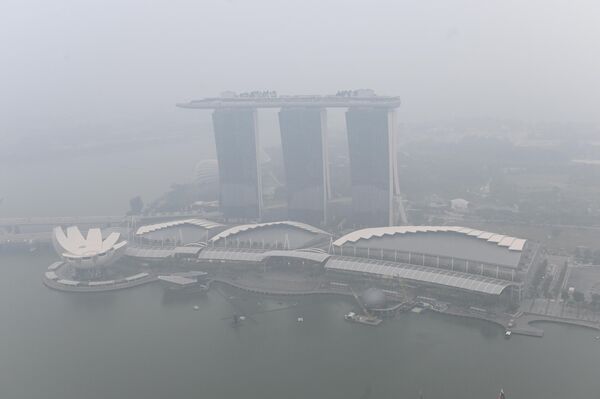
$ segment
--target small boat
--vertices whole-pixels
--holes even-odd
[[[195,310],[199,310],[199,306],[198,305],[194,305],[193,308]]]
[[[345,320],[350,321],[354,321],[356,316],[356,313],[352,312],[350,312],[345,315],[344,316]]]
[[[302,317],[298,317],[297,319],[297,323],[298,322],[300,323],[304,321],[304,318]]]
[[[355,322],[368,325],[375,326],[379,325],[382,321],[382,319],[380,319],[374,316],[368,315],[359,315],[354,312],[349,312],[348,314],[344,315],[344,319],[348,321]]]
[[[507,338],[507,339],[511,337],[512,333],[512,331],[510,330],[506,330],[505,334],[505,338]]]
[[[501,389],[497,399],[506,399],[503,389]]]

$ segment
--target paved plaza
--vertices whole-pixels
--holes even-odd
[[[583,306],[566,302],[562,300],[546,299],[538,298],[536,299],[524,301],[521,310],[528,313],[564,319],[575,319],[589,322],[600,323],[600,312],[595,312],[585,308]]]

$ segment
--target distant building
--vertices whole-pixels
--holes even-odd
[[[327,206],[330,195],[329,180],[329,170],[326,140],[326,110],[318,108],[283,108],[279,113],[279,117],[285,174],[288,209],[288,218],[316,225],[321,225],[325,223],[327,218]]]
[[[219,173],[218,167],[218,163],[216,159],[207,159],[199,162],[195,167],[194,175],[195,181],[199,184],[205,185],[209,185],[218,183]]]
[[[386,108],[357,108],[349,108],[346,114],[350,161],[352,192],[352,218],[355,225],[362,226],[379,226],[396,224],[398,217],[399,196],[397,162],[396,152],[394,111]]]
[[[464,213],[468,211],[469,207],[469,201],[466,200],[461,198],[456,198],[458,199],[453,199],[450,201],[451,209],[454,211]]]
[[[262,212],[262,190],[260,165],[258,161],[259,147],[257,129],[256,110],[252,108],[224,108],[213,111],[213,122],[219,169],[219,179],[220,187],[219,198],[221,211],[226,219],[237,219],[241,220],[254,219],[260,219]]]
[[[213,110],[213,123],[219,170],[219,193],[220,209],[225,219],[232,221],[259,221],[263,215],[263,197],[259,156],[257,110],[263,108],[281,109],[279,116],[286,180],[288,218],[320,226],[327,220],[328,202],[330,196],[329,173],[326,144],[326,108],[347,108],[346,119],[349,145],[353,210],[349,218],[356,226],[392,225],[398,222],[407,223],[399,193],[396,153],[395,120],[395,110],[400,104],[400,98],[391,96],[377,96],[371,89],[343,90],[335,95],[279,95],[273,91],[255,91],[238,95],[232,92],[224,92],[221,97],[196,100],[178,106],[184,108]]]

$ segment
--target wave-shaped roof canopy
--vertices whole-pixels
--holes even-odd
[[[179,220],[160,223],[150,225],[140,226],[136,232],[136,235],[143,235],[152,232],[172,227],[184,225],[190,225],[200,227],[208,230],[214,228],[223,227],[224,225],[219,223],[204,219],[182,219],[184,220]]]
[[[253,224],[247,224],[243,225],[235,226],[224,231],[218,234],[211,238],[211,241],[214,242],[237,234],[243,232],[251,230],[273,226],[287,226],[297,228],[315,234],[330,235],[330,233],[310,225],[301,222],[291,221],[276,221],[278,222],[273,222]]]
[[[366,228],[352,232],[338,239],[334,243],[335,246],[341,246],[349,243],[353,243],[363,239],[367,240],[374,237],[392,236],[394,235],[433,232],[453,232],[480,239],[508,249],[512,251],[522,251],[527,240],[499,234],[498,234],[465,227],[455,226],[388,226],[390,227]]]

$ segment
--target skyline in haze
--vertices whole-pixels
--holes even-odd
[[[225,90],[244,91],[270,89],[283,94],[334,93],[340,89],[371,88],[380,94],[401,96],[400,122],[426,122],[455,118],[502,118],[533,122],[576,122],[600,124],[596,109],[600,99],[600,48],[596,42],[600,29],[596,24],[600,4],[592,2],[502,1],[486,2],[455,0],[446,2],[414,1],[339,2],[215,1],[196,2],[96,1],[8,1],[0,5],[0,40],[5,50],[0,57],[4,72],[0,138],[24,134],[51,134],[61,131],[104,128],[108,131],[129,130],[142,126],[174,127],[195,121],[198,117],[175,108],[175,103],[218,94]]]

